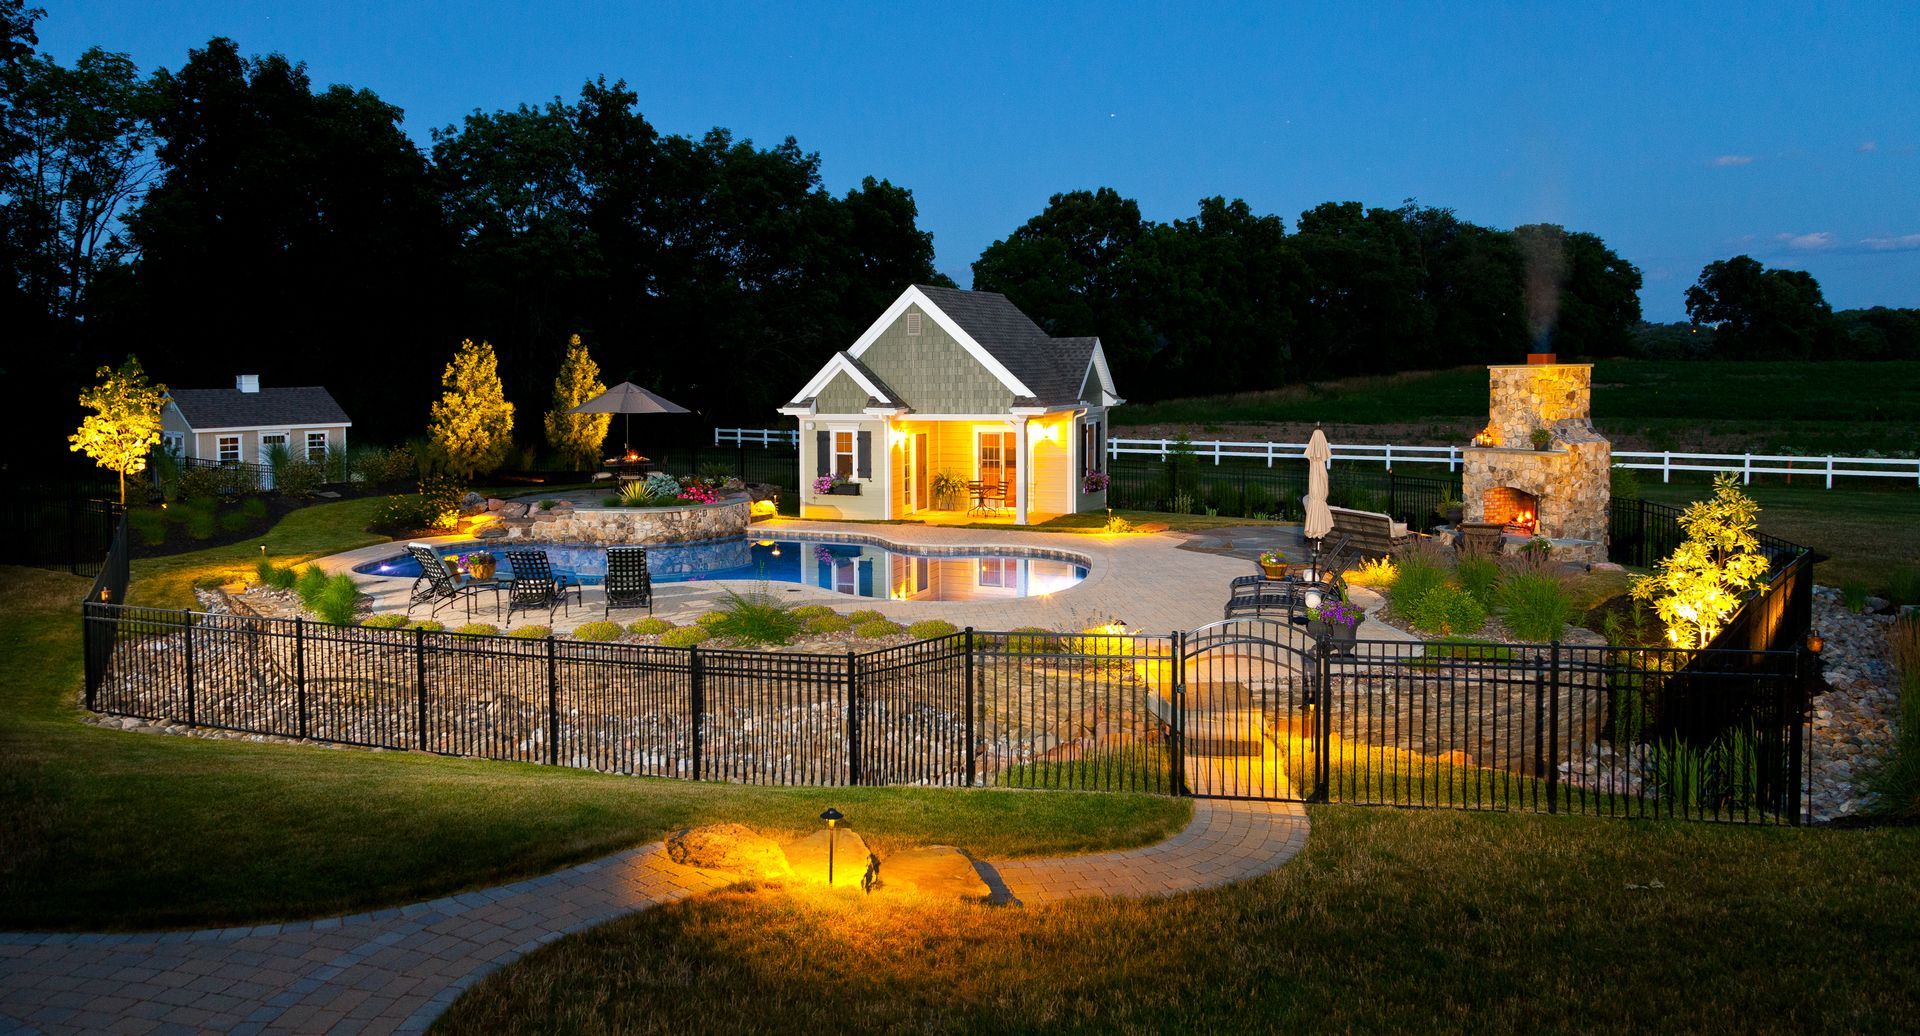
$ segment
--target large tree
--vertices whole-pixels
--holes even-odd
[[[126,503],[126,476],[144,471],[150,454],[162,439],[162,412],[167,390],[165,385],[150,383],[137,358],[130,355],[118,369],[103,366],[96,372],[97,384],[80,393],[79,403],[91,412],[69,439],[71,450],[83,454],[119,476],[119,500]]]
[[[1135,201],[1106,186],[1092,191],[1080,190],[1052,195],[1045,208],[1004,239],[989,245],[973,265],[974,288],[1003,293],[1053,336],[1100,336],[1110,353],[1120,355],[1129,367],[1144,363],[1154,344],[1152,333],[1124,303],[1121,285],[1121,259],[1149,228]]]
[[[452,473],[466,479],[496,470],[505,462],[513,446],[512,431],[515,408],[504,396],[497,356],[489,343],[467,340],[462,343],[442,375],[442,396],[432,404],[428,431],[431,444]]]
[[[1833,314],[1816,280],[1804,271],[1767,268],[1747,255],[1709,263],[1685,295],[1685,305],[1692,323],[1715,328],[1716,356],[1727,359],[1824,359],[1831,347],[1834,334]]]
[[[552,405],[544,418],[547,442],[557,455],[570,463],[576,471],[588,468],[600,455],[612,419],[609,413],[574,414],[571,410],[605,392],[608,387],[600,380],[599,369],[579,335],[572,335],[553,387]]]

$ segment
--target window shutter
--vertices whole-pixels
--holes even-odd
[[[1107,466],[1107,459],[1105,445],[1105,435],[1104,420],[1095,423],[1095,453],[1096,457],[1095,470],[1105,471]]]
[[[816,475],[821,476],[829,475],[831,469],[832,455],[831,436],[829,431],[816,431]]]
[[[859,479],[871,479],[871,446],[872,432],[863,430],[858,432],[856,438],[856,474]]]

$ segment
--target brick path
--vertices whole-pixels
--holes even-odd
[[[724,885],[733,878],[674,865],[655,843],[539,878],[369,914],[292,924],[153,934],[0,934],[0,1032],[421,1032],[474,981],[549,941],[628,913]],[[1143,896],[1206,888],[1263,874],[1285,862],[1304,845],[1308,822],[1299,804],[1196,799],[1190,825],[1165,843],[1123,852],[988,864],[1003,884],[1004,897],[1028,905],[1092,895]]]

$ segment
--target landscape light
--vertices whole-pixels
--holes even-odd
[[[1807,635],[1806,642],[1807,649],[1812,653],[1817,655],[1823,651],[1824,645],[1824,637],[1817,631],[1810,631]]]
[[[830,831],[827,882],[830,888],[833,883],[834,857],[835,844],[837,840],[837,822],[845,818],[836,808],[830,807],[821,813],[819,818],[826,822]]]

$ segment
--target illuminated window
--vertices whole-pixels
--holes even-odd
[[[1004,559],[981,559],[977,562],[979,571],[978,581],[980,586],[987,587],[1012,588],[1017,586],[1017,560]]]
[[[854,478],[856,467],[855,455],[856,445],[856,437],[854,431],[834,431],[833,436],[833,451],[832,472],[840,478],[850,480]]]

